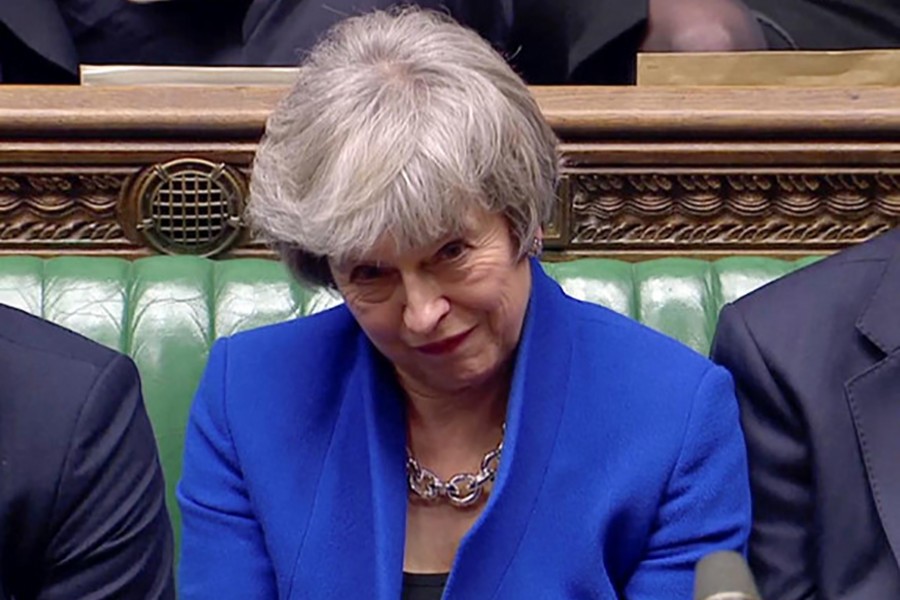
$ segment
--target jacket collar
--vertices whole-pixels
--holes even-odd
[[[864,370],[846,382],[845,393],[857,434],[873,498],[889,544],[896,561],[900,564],[900,473],[895,462],[900,454],[900,438],[897,434],[897,426],[900,421],[900,310],[900,229],[890,233],[885,241],[889,250],[884,271],[874,293],[856,323],[857,330],[883,352],[884,356],[868,365]]]
[[[482,515],[462,540],[444,598],[490,598],[494,596],[524,534],[539,494],[556,439],[568,391],[573,337],[566,298],[558,284],[546,275],[536,259],[532,259],[532,292],[517,356],[508,405],[504,451],[493,491]]]
[[[558,285],[544,273],[538,261],[531,259],[532,289],[516,360],[508,405],[504,449],[493,490],[481,516],[461,542],[444,598],[486,598],[493,597],[524,533],[542,485],[543,476],[554,446],[568,388],[572,338],[565,297]],[[348,571],[359,568],[362,579],[374,576],[369,589],[377,590],[373,597],[386,600],[400,597],[405,536],[406,502],[405,460],[405,419],[399,392],[388,367],[367,342],[368,357],[364,362],[366,434],[372,485],[371,507],[346,507],[350,510],[370,511],[376,547],[376,569],[361,565],[350,557],[341,561]]]
[[[856,324],[858,330],[886,354],[890,354],[900,347],[900,228],[888,234],[888,243],[892,243],[892,254],[888,259],[884,273],[869,303],[859,318]]]
[[[74,75],[78,74],[78,55],[70,34],[56,2],[52,0],[29,0],[25,2],[0,2],[0,23],[5,24],[14,35],[35,52],[44,58]]]

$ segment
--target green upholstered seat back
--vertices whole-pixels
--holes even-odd
[[[153,257],[131,261],[102,257],[72,257],[45,259],[29,257],[0,258],[0,302],[41,316],[131,355],[141,372],[146,405],[152,419],[167,480],[168,501],[177,537],[181,528],[173,493],[181,472],[183,437],[190,403],[213,340],[246,329],[313,313],[336,304],[340,300],[326,291],[305,289],[293,282],[280,263],[262,259],[235,259],[218,261],[184,257]],[[587,259],[546,265],[549,273],[573,296],[610,307],[674,337],[705,354],[709,349],[719,309],[727,302],[812,260],[784,261],[761,258],[728,258],[713,262],[673,258],[634,263],[600,259]]]

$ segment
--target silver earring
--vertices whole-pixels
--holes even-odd
[[[533,240],[528,254],[533,257],[539,257],[543,250],[543,242],[541,238],[536,235]]]

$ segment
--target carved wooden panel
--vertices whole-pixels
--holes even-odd
[[[109,169],[31,169],[27,168],[0,170],[0,247],[20,250],[75,247],[84,250],[106,250],[129,249],[134,246],[125,236],[117,214],[120,192],[127,178],[127,173]]]
[[[787,255],[827,252],[868,239],[900,222],[900,88],[820,89],[534,88],[534,92],[548,120],[562,140],[565,168],[558,209],[545,227],[547,251],[559,255],[614,255],[622,258],[675,255],[760,254]],[[284,91],[277,88],[194,87],[164,88],[0,87],[0,254],[106,254],[138,256],[152,253],[138,208],[142,177],[159,166],[183,160],[216,165],[235,176],[233,189],[245,190],[252,156],[267,115]],[[270,255],[245,233],[228,237],[233,246],[221,250],[228,255]],[[240,226],[237,213],[231,212],[228,223]]]
[[[580,172],[570,173],[564,202],[567,206],[569,229],[563,244],[568,250],[586,252],[644,252],[663,251],[694,254],[715,251],[763,253],[779,250],[827,251],[866,240],[900,223],[900,170],[843,170],[836,172],[817,170],[763,171],[752,169],[741,171],[660,170]]]
[[[572,170],[566,173],[560,189],[560,204],[545,229],[547,250],[555,253],[624,255],[639,254],[783,253],[829,251],[873,237],[900,222],[900,169],[842,171],[838,173],[796,170],[789,172],[758,171]],[[71,167],[67,169],[0,170],[0,252],[145,254],[152,252],[135,227],[133,205],[138,200],[127,193],[143,169],[104,169]],[[266,254],[265,248],[241,235],[239,247],[224,249],[233,254]],[[246,178],[246,169],[232,171]]]

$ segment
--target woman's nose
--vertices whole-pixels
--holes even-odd
[[[450,305],[448,300],[442,295],[440,287],[431,282],[420,279],[404,281],[406,300],[403,313],[404,324],[411,333],[422,335],[429,334],[436,328],[442,319],[449,311]]]

